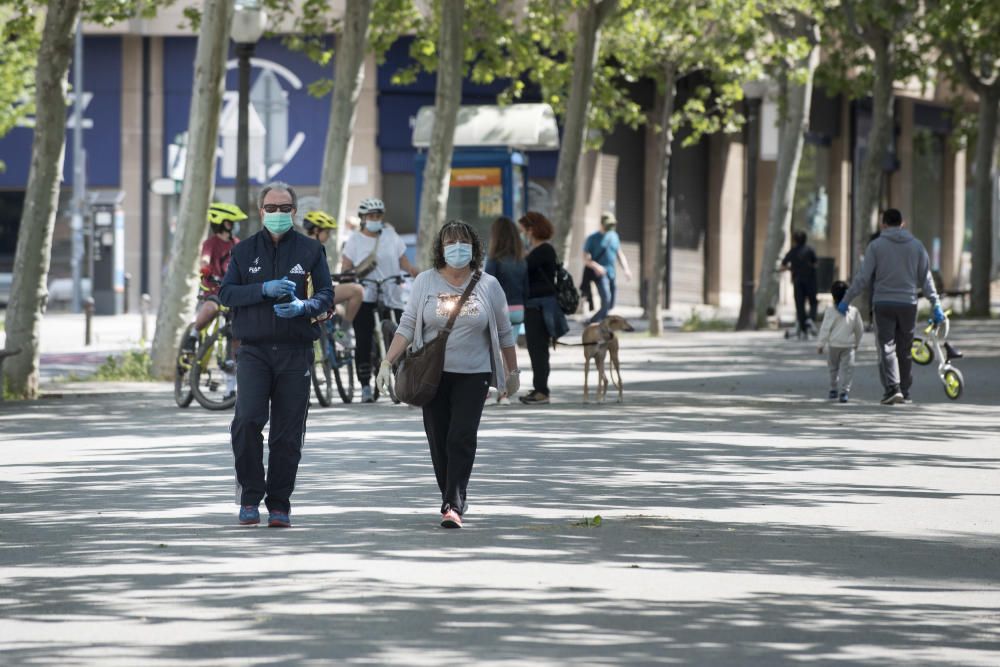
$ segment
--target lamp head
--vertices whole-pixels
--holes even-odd
[[[267,15],[257,0],[240,0],[235,4],[230,33],[232,40],[239,44],[253,44],[260,40],[266,28],[267,22]]]

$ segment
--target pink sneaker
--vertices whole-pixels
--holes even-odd
[[[449,507],[442,515],[441,526],[445,528],[457,529],[462,527],[462,518],[455,510]]]

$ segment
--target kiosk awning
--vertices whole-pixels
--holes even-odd
[[[478,105],[460,106],[454,138],[454,147],[473,147],[500,146],[526,150],[559,150],[559,135],[554,112],[548,104],[516,104],[503,107],[492,105]],[[413,145],[419,149],[429,146],[434,120],[434,106],[420,107],[413,133]]]

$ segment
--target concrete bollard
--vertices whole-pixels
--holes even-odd
[[[89,297],[84,301],[85,325],[85,346],[90,346],[92,339],[92,322],[94,313],[95,305],[93,297]]]
[[[123,314],[128,314],[130,311],[130,290],[132,278],[131,273],[124,273],[123,311]]]
[[[147,293],[141,294],[141,341],[145,342],[149,342],[148,329],[148,316],[151,304],[151,296]]]

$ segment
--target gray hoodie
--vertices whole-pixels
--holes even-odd
[[[907,230],[901,227],[885,227],[878,238],[868,245],[861,266],[844,298],[848,304],[867,289],[870,284],[873,288],[872,304],[916,305],[918,298],[916,294],[921,287],[925,297],[935,304],[939,301],[930,270],[928,255],[923,245]]]

